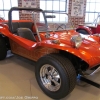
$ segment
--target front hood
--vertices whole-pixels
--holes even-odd
[[[61,44],[65,44],[64,47],[67,45],[68,45],[65,50],[71,53],[72,53],[85,61],[92,67],[96,65],[100,64],[100,41],[99,43],[100,38],[92,35],[93,36],[89,35],[81,35],[83,39],[83,41],[80,47],[78,48],[74,48],[71,43],[71,39],[73,35],[77,35],[80,33],[75,32],[77,31],[71,30],[69,31],[57,32],[53,33],[52,37],[50,37],[58,40],[59,40]]]
[[[80,34],[78,33],[76,31],[72,30],[69,31],[58,32],[54,32],[51,36],[53,37],[51,38],[58,39],[59,39],[61,43],[67,44],[71,45],[71,40],[72,36]],[[82,45],[86,46],[84,45],[88,46],[93,45],[100,44],[99,39],[100,41],[100,38],[95,36],[85,35],[81,34],[80,33],[81,37],[83,38],[83,39]]]
[[[92,35],[86,35],[80,34],[82,36],[81,37],[83,38],[83,41],[81,45],[78,49],[80,50],[81,49],[87,52],[92,52],[90,53],[95,52],[97,55],[98,51],[100,54],[100,41],[99,43],[100,39],[100,38]],[[80,33],[78,33],[76,31],[72,30],[69,31],[65,32],[67,31],[63,32],[65,31],[61,32],[63,33],[59,32],[54,35],[54,38],[59,39],[61,43],[72,46],[71,40],[72,36],[77,35]]]
[[[62,43],[71,45],[71,41],[70,41],[72,36],[74,35],[78,35],[80,33],[75,32],[77,31],[71,30],[69,31],[63,31],[53,32],[53,34],[51,34],[51,40],[52,38],[55,39],[61,40],[59,41]]]

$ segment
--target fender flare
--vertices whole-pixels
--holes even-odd
[[[45,41],[40,43],[39,46],[44,46],[57,49],[60,50],[66,51],[67,52],[81,59],[86,62],[89,66],[93,66],[95,65],[88,60],[91,59],[91,54],[90,53],[85,51],[85,50],[80,49],[82,48],[75,48],[70,45],[71,46],[64,44],[66,45],[61,46],[59,45],[53,44],[50,40],[47,40],[50,42],[48,43],[46,44],[45,45]],[[83,53],[84,51],[85,55]],[[51,44],[48,44],[50,43],[51,42]]]

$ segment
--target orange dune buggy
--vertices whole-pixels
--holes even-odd
[[[76,79],[79,74],[80,76],[80,80],[82,80],[86,82],[99,88],[100,88],[100,84],[92,81],[88,79],[84,76],[87,70],[92,69],[93,72],[89,74],[96,73],[100,68],[100,41],[99,37],[93,36],[88,36],[82,35],[78,33],[74,30],[65,30],[67,29],[51,31],[49,27],[47,22],[48,18],[52,18],[55,17],[48,14],[47,16],[47,12],[37,8],[26,8],[14,7],[10,9],[8,16],[9,16],[9,20],[7,21],[0,21],[0,60],[1,60],[5,59],[7,54],[7,50],[11,50],[12,53],[16,54],[34,61],[36,61],[36,65],[35,72],[36,78],[39,85],[45,94],[54,99],[59,99],[63,98],[73,91],[72,90],[75,88],[76,83]],[[12,11],[20,11],[18,10],[23,10],[32,11],[33,20],[32,21],[18,20],[12,20]],[[34,15],[37,13],[41,13],[41,15],[43,15],[44,23],[45,24],[36,22],[35,17]],[[53,11],[53,15],[55,15]],[[37,15],[40,16],[40,14]]]

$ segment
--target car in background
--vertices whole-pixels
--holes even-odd
[[[92,24],[88,25],[84,25],[80,24],[76,29],[77,32],[84,34],[91,34],[89,35],[96,34],[100,34],[100,13],[98,13],[98,15],[96,19],[94,20]]]
[[[9,10],[8,17],[8,21],[2,20],[4,21],[0,21],[0,60],[4,60],[5,59],[7,55],[7,51],[10,50],[14,54],[24,57],[33,61],[36,61],[35,72],[36,79],[40,87],[45,94],[54,99],[58,100],[65,97],[66,96],[72,92],[75,87],[77,78],[77,76],[80,76],[80,80],[82,80],[96,87],[100,88],[100,84],[92,81],[86,78],[86,71],[91,70],[93,72],[88,74],[90,75],[96,73],[100,68],[100,48],[99,37],[93,36],[88,36],[82,35],[75,31],[76,30],[72,30],[64,29],[61,24],[61,26],[58,26],[56,30],[52,29],[48,24],[48,18],[56,18],[58,12],[43,11],[42,9],[36,8],[27,8],[17,7],[13,7]],[[12,20],[12,12],[15,11],[21,11],[23,10],[32,11],[32,20]],[[43,16],[44,22],[40,23],[38,19],[41,14]],[[62,13],[60,14],[64,14],[66,13]],[[58,28],[62,28],[61,30]]]

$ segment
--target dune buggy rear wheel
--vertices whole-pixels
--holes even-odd
[[[7,49],[5,40],[1,37],[0,38],[0,60],[2,60],[6,58],[7,53]]]
[[[54,99],[58,99],[56,100],[63,98],[69,94],[74,88],[76,84],[76,72],[71,62],[67,59],[59,55],[55,54],[50,54],[48,55],[47,55],[43,57],[42,57],[38,60],[37,65],[35,71],[36,78],[39,85],[43,92],[50,97]]]

